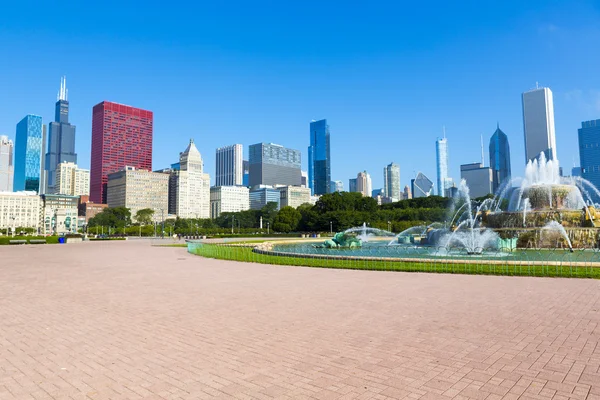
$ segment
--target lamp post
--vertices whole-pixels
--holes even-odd
[[[12,224],[12,237],[16,236],[15,235],[15,231],[16,229],[15,224],[16,216],[15,216],[11,214],[10,218],[11,218],[13,223]]]
[[[332,225],[332,221],[330,221],[330,234],[332,235],[333,234]]]
[[[269,236],[270,233],[270,222],[267,222],[267,232]]]
[[[388,221],[388,230],[390,233],[391,229],[391,223],[392,222]]]
[[[235,217],[236,216],[232,215],[232,226],[231,231],[232,235],[234,233],[234,229]]]

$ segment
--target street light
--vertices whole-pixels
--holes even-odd
[[[232,224],[231,233],[234,234],[234,227],[235,219],[235,215],[232,215]]]
[[[332,221],[330,221],[330,234],[333,234],[332,227]]]
[[[392,222],[388,221],[388,231],[391,231],[391,223]]]
[[[270,229],[269,231],[270,227],[270,222],[267,222],[267,232],[269,236],[270,233]]]

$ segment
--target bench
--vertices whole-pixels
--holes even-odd
[[[27,244],[27,240],[11,240],[10,239],[9,244],[12,245]]]
[[[28,242],[31,244],[45,244],[48,242],[44,239],[33,239]]]

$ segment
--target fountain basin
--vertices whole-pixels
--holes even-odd
[[[485,215],[484,221],[486,226],[495,229],[522,228],[541,228],[551,221],[556,221],[562,224],[565,228],[572,227],[580,227],[591,226],[591,222],[586,217],[586,212],[583,210],[536,210],[527,212],[523,219],[523,211],[507,212],[496,212]]]

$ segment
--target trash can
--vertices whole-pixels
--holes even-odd
[[[65,244],[65,237],[59,237],[58,239],[58,243],[61,244]]]

